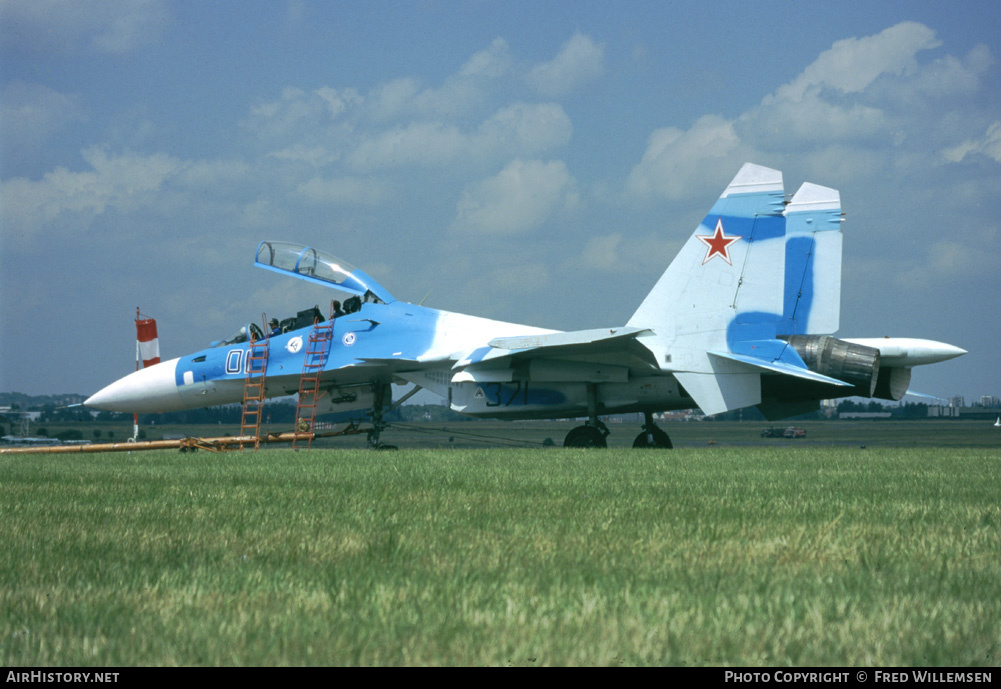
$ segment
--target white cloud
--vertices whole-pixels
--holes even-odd
[[[217,191],[222,187],[247,181],[253,173],[251,166],[246,163],[238,161],[206,160],[181,163],[175,169],[177,174],[172,176],[170,181],[176,180],[177,186],[202,193],[206,189],[213,189]]]
[[[505,235],[522,234],[540,227],[546,223],[560,207],[574,206],[578,200],[573,179],[562,161],[548,162],[514,160],[495,176],[475,184],[466,190],[457,205],[457,214],[452,226],[454,231],[460,232]]]
[[[916,58],[919,52],[938,47],[940,43],[932,30],[920,23],[902,22],[874,35],[837,41],[792,81],[764,98],[760,106],[745,113],[737,120],[738,132],[760,146],[778,150],[802,150],[803,144],[855,141],[889,136],[897,122],[885,114],[886,96],[879,98],[873,92],[892,90],[912,94],[920,91],[919,82],[926,82],[925,88],[931,88],[946,62],[940,60],[930,66],[921,66]],[[891,83],[881,83],[881,79],[889,79]]]
[[[339,90],[329,87],[320,87],[314,91],[315,95],[321,99],[326,105],[330,117],[335,119],[346,112],[351,108],[356,107],[363,103],[364,99],[360,96],[357,90],[352,88],[348,88]]]
[[[539,93],[548,96],[563,96],[604,73],[604,46],[585,35],[577,33],[561,47],[560,51],[552,61],[537,65],[529,73],[526,78],[530,86]]]
[[[76,97],[60,93],[41,85],[21,82],[13,82],[5,86],[0,96],[0,120],[3,124],[0,131],[5,151],[11,147],[28,148],[41,144],[55,133],[61,130],[73,122],[83,119],[84,115]]]
[[[862,91],[884,74],[900,74],[916,70],[918,65],[915,56],[920,51],[938,47],[941,43],[930,28],[916,22],[904,21],[875,35],[836,41],[831,48],[825,51],[793,81],[777,90],[775,98],[779,100],[799,101],[814,86],[827,87],[846,93],[856,93]]]
[[[460,69],[456,74],[450,76],[438,88],[421,88],[419,81],[412,78],[400,78],[385,83],[372,90],[367,97],[368,114],[377,120],[384,121],[418,118],[453,119],[469,115],[486,102],[491,85],[509,73],[513,62],[507,43],[498,37],[487,49],[475,53]]]
[[[681,248],[686,238],[685,229],[693,230],[693,228],[663,227],[655,234],[626,236],[618,232],[607,235],[597,235],[588,240],[580,254],[567,261],[567,269],[575,273],[582,271],[599,271],[621,275],[657,274],[666,269],[670,262]]]
[[[496,106],[492,113],[484,106],[498,97],[498,82],[511,74],[513,61],[506,41],[495,39],[488,48],[476,53],[438,88],[423,88],[417,79],[405,77],[382,82],[363,95],[355,88],[335,88],[327,86],[310,90],[289,87],[284,89],[279,99],[254,106],[241,124],[271,150],[269,155],[280,160],[306,163],[316,168],[343,161],[354,171],[369,171],[403,166],[484,165],[519,156],[533,156],[567,144],[573,130],[570,119],[559,104],[515,102]]]
[[[296,163],[304,163],[313,167],[320,167],[336,161],[340,156],[336,153],[329,152],[323,145],[296,144],[273,152],[268,155],[278,160]]]
[[[608,235],[595,236],[589,239],[579,259],[582,268],[609,271],[615,270],[619,262],[617,250],[622,240],[621,232]]]
[[[91,170],[74,173],[62,167],[45,174],[39,182],[17,177],[3,182],[0,191],[5,207],[5,232],[8,228],[15,235],[28,236],[47,226],[54,227],[52,223],[64,213],[77,215],[86,218],[102,214],[111,207],[124,211],[131,210],[152,201],[167,179],[185,165],[182,161],[164,154],[145,156],[129,153],[111,157],[99,148],[89,148],[82,153]]]
[[[781,150],[802,146],[804,142],[820,142],[871,139],[878,136],[886,136],[892,124],[881,109],[857,103],[846,105],[833,103],[824,99],[820,87],[812,87],[795,100],[782,100],[769,97],[758,107],[742,115],[735,123],[737,131],[761,146]]]
[[[416,110],[415,102],[420,91],[419,83],[413,78],[398,78],[382,84],[371,91],[366,98],[368,112],[378,120],[391,120],[413,115]]]
[[[962,59],[949,55],[945,55],[898,78],[885,80],[875,86],[880,96],[898,101],[907,107],[920,106],[927,103],[929,98],[946,98],[973,93],[980,88],[982,78],[993,64],[994,60],[989,48],[984,45],[977,45]]]
[[[2,44],[29,50],[61,53],[75,51],[86,45],[100,52],[120,54],[130,52],[161,39],[172,20],[166,0],[105,0],[101,2],[78,2],[74,0],[46,0],[14,1],[0,2],[0,26],[5,27],[0,33]]]
[[[371,170],[381,168],[415,165],[443,165],[460,158],[464,152],[468,154],[471,147],[470,137],[462,133],[457,126],[440,123],[417,122],[403,127],[398,127],[362,141],[349,157],[351,166],[359,170]]]
[[[732,123],[718,116],[709,115],[700,117],[687,132],[673,127],[655,130],[650,136],[646,150],[640,163],[633,168],[626,182],[626,191],[634,197],[662,197],[670,199],[679,199],[691,194],[694,188],[725,177],[728,171],[734,171],[734,161],[744,162],[754,157],[741,142]]]
[[[493,270],[488,274],[486,282],[490,287],[492,294],[523,295],[540,295],[550,285],[550,276],[548,267],[543,262],[530,262],[528,263],[518,263]]]
[[[556,104],[532,104],[516,103],[500,109],[480,126],[478,134],[479,147],[486,151],[504,151],[507,155],[526,156],[565,146],[569,142],[572,131],[572,123],[562,107]]]
[[[362,141],[349,156],[350,163],[355,169],[362,170],[416,165],[432,167],[453,164],[481,163],[513,156],[526,156],[540,153],[565,145],[569,140],[572,128],[569,118],[559,105],[551,104],[530,105],[526,104],[515,104],[503,108],[486,120],[473,132],[464,132],[457,125],[440,122],[416,122],[380,133]]]
[[[298,186],[298,192],[307,199],[316,203],[374,205],[385,199],[387,192],[386,185],[377,180],[348,177],[341,177],[330,179],[316,177]]]
[[[244,205],[239,211],[239,224],[245,227],[259,229],[265,229],[272,233],[277,228],[287,226],[290,220],[285,207],[277,207],[270,199],[260,198]]]
[[[987,129],[983,136],[973,139],[969,139],[958,145],[947,149],[942,152],[942,156],[949,162],[961,162],[969,156],[979,154],[986,156],[1001,164],[1001,121],[994,121]]]
[[[284,89],[279,100],[261,104],[251,108],[250,115],[240,124],[266,141],[285,141],[292,139],[297,143],[302,143],[302,139],[315,139],[320,136],[327,137],[337,127],[351,127],[364,100],[355,89],[337,89],[323,87],[310,91],[290,87]]]
[[[923,257],[902,265],[901,269],[892,273],[894,283],[904,289],[914,289],[922,285],[926,287],[940,285],[945,281],[951,281],[960,276],[967,280],[981,284],[984,279],[989,280],[996,277],[997,267],[1001,261],[1001,253],[997,250],[999,234],[998,227],[984,229],[980,234],[979,250],[971,251],[968,243],[951,240],[942,240],[930,244],[925,248]]]
[[[463,77],[478,77],[496,79],[505,76],[512,67],[513,60],[507,42],[500,38],[495,38],[487,49],[474,54],[459,71],[459,75]]]
[[[751,161],[767,164],[778,155],[796,154],[806,170],[826,171],[828,179],[864,177],[905,162],[927,165],[935,162],[930,150],[940,151],[938,160],[958,161],[975,152],[998,160],[997,130],[990,129],[980,137],[971,128],[977,119],[952,110],[955,95],[974,92],[993,60],[987,47],[977,45],[961,60],[949,55],[922,62],[919,55],[941,45],[933,30],[917,22],[902,22],[874,35],[837,41],[789,83],[780,86],[757,106],[731,119],[706,114],[686,130],[671,126],[653,131],[642,159],[631,171],[625,189],[632,197],[680,198],[708,179],[724,179],[740,162]],[[842,174],[831,174],[832,165]]]

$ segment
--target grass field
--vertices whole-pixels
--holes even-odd
[[[1001,652],[1001,452],[995,447],[827,447],[757,440],[754,446],[683,447],[672,452],[620,450],[465,449],[381,451],[317,449],[310,452],[176,453],[4,456],[0,463],[0,665],[762,665],[998,665]]]

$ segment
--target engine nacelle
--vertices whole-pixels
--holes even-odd
[[[877,383],[880,377],[880,351],[875,348],[848,342],[829,336],[810,336],[798,335],[785,338],[793,347],[811,371],[855,385],[854,395],[873,398],[877,390]]]
[[[910,383],[911,375],[911,368],[907,367],[893,367],[885,366],[879,372],[874,397],[887,400],[898,401],[906,394]]]

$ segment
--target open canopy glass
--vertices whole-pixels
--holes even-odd
[[[298,278],[321,284],[365,298],[388,303],[395,301],[391,294],[363,271],[332,255],[307,246],[284,242],[263,241],[258,246],[255,264],[274,271],[292,275]]]

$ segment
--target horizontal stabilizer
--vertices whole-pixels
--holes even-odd
[[[768,361],[750,356],[723,352],[709,352],[709,355],[737,362],[771,373],[792,376],[812,382],[845,387],[854,387],[852,384],[814,372],[806,368],[802,368],[778,361]]]

